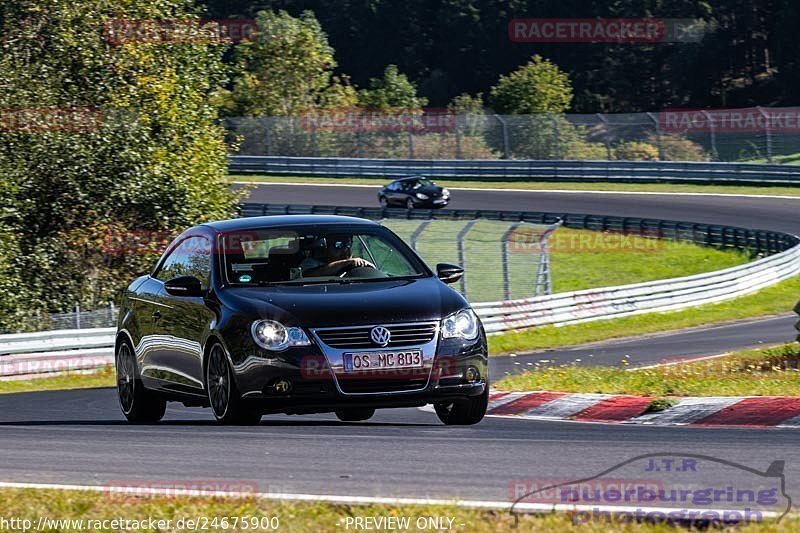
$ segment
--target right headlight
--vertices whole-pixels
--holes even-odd
[[[472,309],[463,309],[448,316],[442,320],[442,338],[461,338],[467,340],[473,340],[477,338],[479,333],[478,319]]]
[[[286,349],[291,346],[300,346],[311,345],[310,341],[302,328],[296,327],[286,327],[279,322],[270,320],[260,320],[254,322],[251,327],[251,332],[254,340],[258,345],[267,350],[274,351],[281,351]]]

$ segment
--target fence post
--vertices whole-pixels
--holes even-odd
[[[319,151],[317,143],[316,129],[316,125],[312,124],[311,129],[310,138],[311,136],[311,143],[312,153],[315,157],[319,157]]]
[[[265,123],[265,130],[266,146],[266,155],[268,156],[272,155],[272,146],[270,126],[270,118],[266,118]]]
[[[461,140],[459,125],[459,115],[456,115],[455,124],[455,131],[456,153],[456,159],[462,159]]]
[[[467,222],[467,224],[461,229],[457,235],[457,242],[458,258],[460,266],[466,269],[465,262],[466,264],[466,259],[464,247],[464,240],[469,232],[477,221],[477,219],[474,219]],[[461,293],[466,296],[467,295],[466,274],[460,279],[460,285]]]
[[[429,219],[421,222],[419,226],[413,232],[410,237],[410,242],[412,249],[417,250],[417,240],[421,234],[430,223],[432,221]]]
[[[76,329],[81,329],[81,315],[80,304],[76,304],[75,308],[76,318]]]
[[[657,145],[659,157],[659,161],[666,161],[662,144],[662,138],[660,124],[657,118],[650,112],[646,112],[647,116],[652,120],[655,128]]]
[[[602,114],[598,113],[597,116],[603,124],[605,133],[604,139],[604,143],[606,148],[607,156],[608,161],[612,160],[611,143],[610,134],[610,130],[608,122],[606,118]]]
[[[360,126],[357,132],[357,157],[362,158],[364,157],[363,136],[363,132]]]
[[[508,133],[507,124],[505,120],[498,114],[494,114],[494,116],[498,121],[501,125],[503,142],[503,159],[510,159],[509,141],[509,137]]]
[[[508,241],[512,234],[513,235],[520,225],[522,223],[518,222],[511,225],[507,231],[503,235],[501,239],[502,268],[503,280],[504,301],[507,301],[511,299],[510,290],[510,275],[508,261]]]
[[[719,161],[719,156],[717,148],[716,130],[716,126],[713,119],[706,110],[701,112],[706,119],[709,125],[709,130],[712,153],[712,161]]]
[[[773,158],[772,134],[771,125],[769,120],[769,116],[765,113],[762,107],[758,106],[757,108],[761,116],[765,118],[765,129],[766,151],[767,159],[770,164],[774,163]]]
[[[548,113],[549,116],[553,124],[553,128],[554,138],[556,145],[556,151],[557,159],[563,159],[560,140],[558,127],[558,123],[555,115]]]
[[[414,145],[412,127],[413,126],[409,125],[408,132],[409,154],[409,159],[413,159],[415,158],[414,153]]]

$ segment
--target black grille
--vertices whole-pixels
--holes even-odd
[[[428,343],[434,338],[437,328],[436,323],[426,323],[424,324],[383,325],[391,332],[390,342],[385,346],[381,346],[373,342],[370,336],[371,331],[374,326],[370,326],[347,328],[328,328],[315,331],[320,340],[328,346],[341,349],[366,349],[411,346]]]
[[[340,375],[338,380],[341,390],[345,393],[357,394],[360,393],[385,393],[420,390],[428,383],[428,376],[409,379],[367,378],[356,379],[350,378],[343,378]]]

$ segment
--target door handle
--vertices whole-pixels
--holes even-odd
[[[161,317],[162,316],[160,311],[154,311],[151,316],[154,322],[160,319]]]

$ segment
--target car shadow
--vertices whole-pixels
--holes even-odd
[[[29,426],[115,426],[138,427],[163,427],[200,426],[226,428],[284,427],[427,427],[446,427],[441,424],[433,423],[427,424],[423,423],[357,422],[323,421],[262,420],[258,425],[226,426],[219,424],[212,420],[172,420],[143,424],[136,424],[118,420],[37,420],[29,421],[0,421],[0,427]]]

